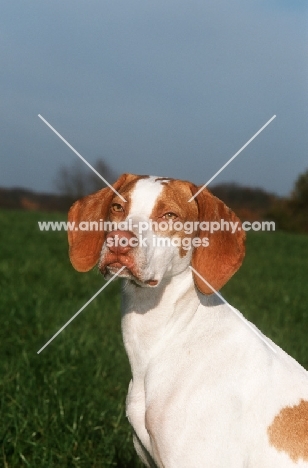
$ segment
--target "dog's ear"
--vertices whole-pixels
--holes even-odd
[[[79,223],[84,222],[90,223],[91,221],[97,222],[99,227],[99,220],[105,221],[108,216],[109,208],[114,192],[110,187],[106,187],[75,202],[70,209],[68,215],[68,221],[74,225],[73,229],[68,231],[69,253],[70,259],[72,264],[77,271],[82,272],[88,271],[95,266],[98,261],[104,240],[104,232],[99,230],[79,230]],[[130,176],[129,174],[123,174],[115,183],[113,186],[115,190],[119,190],[124,183]]]
[[[208,237],[210,244],[206,247],[200,246],[193,251],[192,258],[192,267],[217,291],[225,284],[238,269],[242,263],[245,253],[245,233],[241,227],[241,223],[233,211],[226,206],[223,202],[214,196],[205,188],[195,199],[198,206],[199,214],[199,222],[206,221],[210,223],[215,221],[220,224],[222,219],[229,224],[229,230],[219,230],[212,233],[200,230],[199,237]],[[212,294],[213,292],[197,275],[193,273],[195,283],[200,292],[204,294]],[[236,230],[233,235],[230,223],[238,223]],[[199,188],[195,187],[192,190],[195,194]]]

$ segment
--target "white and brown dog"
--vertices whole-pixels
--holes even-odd
[[[76,230],[69,232],[70,256],[73,266],[79,271],[87,271],[97,265],[104,275],[117,273],[124,267],[119,276],[126,278],[124,290],[124,307],[122,321],[123,338],[133,374],[127,397],[127,416],[133,429],[135,448],[146,466],[165,468],[308,468],[308,373],[293,359],[263,335],[263,340],[253,331],[253,326],[219,299],[203,281],[202,277],[216,290],[222,287],[241,265],[244,255],[244,233],[234,213],[205,189],[192,201],[187,201],[199,190],[194,184],[173,179],[123,174],[114,185],[117,195],[109,188],[105,188],[76,202],[69,211],[69,220],[76,223],[88,221],[130,222],[130,229],[115,229],[108,232]],[[200,229],[200,221],[210,222],[226,221],[238,226],[235,232],[226,229],[212,233]],[[155,229],[138,230],[139,223],[157,222]],[[191,232],[177,229],[176,224],[190,222]],[[167,239],[174,240],[166,246],[158,245],[158,240]]]

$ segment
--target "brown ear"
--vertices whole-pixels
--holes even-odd
[[[223,202],[214,196],[205,188],[195,199],[197,203],[199,211],[199,222],[206,221],[212,222],[224,220],[228,222],[238,222],[238,230],[232,235],[231,225],[228,230],[221,230],[211,233],[207,231],[199,231],[199,238],[208,237],[209,241],[208,247],[199,247],[194,250],[192,257],[192,267],[217,291],[225,284],[238,269],[242,263],[245,253],[245,233],[242,229],[240,220],[236,216]],[[194,280],[197,287],[202,294],[211,294],[214,292],[194,273]],[[195,194],[198,189],[195,186]]]
[[[114,194],[113,190],[108,187],[83,198],[75,202],[70,209],[68,215],[68,221],[75,224],[74,230],[68,230],[69,254],[71,262],[75,269],[80,272],[84,272],[88,271],[95,266],[98,261],[104,240],[104,232],[99,230],[84,230],[78,229],[79,222],[89,222],[93,221],[99,223],[100,220],[105,221],[108,215],[109,207]],[[123,174],[115,183],[113,186],[117,191],[123,184],[130,175]]]

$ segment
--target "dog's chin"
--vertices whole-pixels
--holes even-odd
[[[137,276],[127,267],[119,262],[115,262],[106,266],[103,268],[99,268],[101,273],[107,278],[111,277],[120,272],[117,276],[120,278],[128,279],[130,281],[135,285],[139,287],[157,287],[160,281],[152,278],[150,279],[142,279]],[[120,270],[124,267],[122,266],[126,267],[121,271]]]

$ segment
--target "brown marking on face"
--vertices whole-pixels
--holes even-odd
[[[128,215],[130,211],[131,203],[131,195],[134,188],[137,182],[141,179],[149,178],[149,176],[141,175],[142,176],[129,174],[126,178],[125,183],[119,188],[118,192],[121,196],[125,198],[126,202],[125,202],[115,193],[110,203],[108,215],[108,220],[119,223],[125,219]],[[114,204],[122,205],[123,211],[115,212],[113,211],[112,206]]]
[[[142,179],[147,179],[151,176],[145,175],[137,175],[127,174],[125,181],[118,190],[118,193],[127,200],[125,202],[115,193],[109,204],[106,221],[110,221],[113,223],[119,223],[124,221],[130,213],[132,194],[138,181]],[[127,270],[124,270],[121,275],[132,279],[132,275],[136,278],[140,277],[139,267],[135,262],[134,249],[132,249],[127,252],[114,252],[108,248],[98,264],[99,269],[104,276],[109,270],[114,273],[113,268],[117,268],[119,266],[125,266]],[[118,210],[118,206],[116,210],[113,207],[114,204],[121,206],[122,210]],[[150,281],[149,286],[155,286]]]
[[[301,458],[305,461],[308,461],[308,401],[302,399],[299,404],[291,407],[289,406],[282,408],[280,412],[277,414],[272,423],[267,430],[270,443],[274,447],[279,451],[285,451],[295,463]]]
[[[128,200],[125,204],[109,187],[102,189],[75,202],[69,211],[68,216],[69,221],[77,226],[82,221],[93,221],[98,223],[102,218],[106,222],[110,215],[110,207],[115,199],[122,206],[126,205],[125,210],[129,209],[130,198],[129,191],[138,180],[148,176],[137,176],[129,174],[123,174],[112,186]],[[68,232],[69,250],[70,259],[74,267],[77,271],[84,272],[89,270],[97,264],[106,233],[99,231],[85,231],[77,229]],[[122,219],[114,219],[117,221]]]
[[[198,221],[198,210],[196,202],[188,203],[188,201],[191,197],[192,193],[190,189],[190,183],[173,179],[167,179],[163,178],[161,183],[164,186],[162,192],[156,202],[150,217],[154,221],[160,222],[164,221],[168,222],[168,220],[163,217],[168,213],[173,213],[177,215],[177,218],[172,221],[174,222],[178,221],[183,224],[188,221],[194,222]],[[181,247],[179,247],[179,253],[181,257],[185,256],[188,251],[182,243],[182,238],[193,238],[197,234],[194,231],[190,234],[185,233],[183,229],[181,232],[174,229],[160,232],[160,235],[165,236],[176,237],[180,239],[181,243]],[[163,182],[167,180],[169,182]]]
[[[199,188],[189,182],[166,178],[157,178],[163,186],[163,190],[155,205],[150,219],[158,222],[165,220],[164,215],[171,212],[176,214],[176,219],[183,224],[187,221],[193,222],[205,220],[216,220],[221,219],[239,221],[235,214],[220,201],[205,189],[191,203],[187,202]],[[194,248],[192,256],[192,267],[217,290],[221,288],[241,265],[244,255],[244,230],[232,235],[228,232],[220,232],[211,236],[209,246],[204,245]],[[114,187],[127,201],[126,203],[108,187],[77,201],[69,211],[69,221],[77,223],[81,221],[99,221],[100,219],[119,222],[124,220],[130,212],[131,202],[131,194],[138,180],[150,178],[147,176],[139,176],[128,174],[124,174],[115,182]],[[95,266],[98,261],[106,233],[97,231],[73,231],[68,233],[70,249],[70,258],[73,265],[78,271],[87,271]],[[179,253],[182,257],[186,255],[188,251],[182,243],[182,239],[186,237],[194,238],[196,235],[203,239],[208,233],[204,231],[194,232],[190,234],[170,228],[169,230],[160,232],[160,235],[179,238],[181,242]],[[203,294],[213,294],[211,290],[194,274],[194,280],[197,287]],[[112,209],[113,202],[119,205],[116,209]]]

